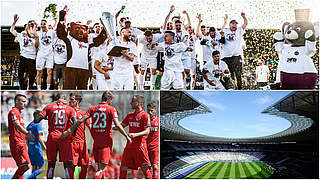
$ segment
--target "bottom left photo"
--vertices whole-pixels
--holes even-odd
[[[1,179],[38,178],[44,178],[91,179],[95,178],[102,179],[114,179],[159,178],[159,113],[159,92],[135,91],[62,91],[58,92],[48,91],[1,91]]]

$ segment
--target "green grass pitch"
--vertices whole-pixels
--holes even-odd
[[[268,178],[273,174],[273,170],[267,167],[268,166],[263,163],[257,162],[210,162],[205,165],[191,173],[185,177],[183,178],[190,179],[249,179],[247,178],[258,179]]]

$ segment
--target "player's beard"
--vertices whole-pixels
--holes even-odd
[[[124,38],[126,41],[130,41],[130,37],[132,36],[124,36]]]

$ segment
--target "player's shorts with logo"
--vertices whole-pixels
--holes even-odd
[[[140,144],[140,146],[139,147],[130,145],[125,148],[124,151],[121,165],[127,167],[131,169],[138,169],[138,167],[146,166],[150,166],[151,165],[149,159],[147,148],[146,144]]]
[[[182,72],[177,72],[169,70],[165,70],[161,81],[161,89],[168,90],[169,90],[171,85],[175,89],[179,89],[184,88],[184,86]]]
[[[89,164],[89,156],[87,147],[85,142],[74,142],[72,143],[73,157],[73,164],[76,165],[80,166],[84,166]]]
[[[25,144],[23,145],[11,144],[10,142],[10,149],[12,156],[16,163],[16,164],[18,167],[24,164],[30,164],[30,160],[27,152],[27,148]]]

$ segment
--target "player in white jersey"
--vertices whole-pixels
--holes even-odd
[[[37,32],[39,39],[39,46],[36,60],[37,80],[37,90],[41,90],[42,77],[43,73],[43,69],[47,68],[47,77],[46,81],[47,85],[47,90],[49,90],[51,85],[52,76],[52,72],[54,64],[53,55],[53,38],[55,35],[55,31],[51,30],[48,29],[46,20],[41,20],[41,27],[40,31],[37,31]]]
[[[189,43],[189,47],[193,49],[192,50],[190,54],[191,54],[191,70],[192,74],[191,79],[192,77],[191,82],[193,88],[196,72],[197,61],[196,58],[196,51],[195,46],[196,42],[198,39],[197,37],[194,33],[191,26],[187,26],[186,29],[189,34],[189,40],[188,38]]]
[[[231,78],[230,77],[230,73],[227,64],[223,61],[220,60],[220,52],[216,50],[212,54],[212,59],[205,64],[203,68],[202,74],[205,81],[204,82],[204,89],[207,90],[218,90],[233,89],[233,83]]]
[[[267,85],[269,83],[267,83],[269,79],[269,69],[267,65],[264,65],[262,60],[258,62],[258,66],[256,68],[256,77],[255,82],[258,88],[262,87]]]
[[[14,21],[10,29],[11,34],[16,37],[18,42],[19,42],[20,52],[20,61],[18,69],[18,75],[20,87],[21,89],[26,90],[27,88],[27,84],[25,84],[25,74],[26,72],[29,76],[29,89],[33,89],[33,84],[35,80],[36,74],[36,62],[35,62],[37,50],[39,43],[39,39],[36,32],[37,28],[37,24],[33,20],[29,21],[25,28],[25,31],[20,32],[22,33],[17,33],[15,30],[15,25],[19,18],[19,17],[16,13],[14,16]]]
[[[202,21],[201,19],[201,15],[199,14],[197,18],[199,19],[196,33],[200,40],[200,44],[202,45],[203,55],[203,62],[204,64],[212,59],[212,52],[216,50],[218,50],[220,53],[222,49],[222,44],[226,43],[225,42],[225,41],[224,33],[223,32],[217,33],[216,34],[216,29],[213,27],[211,27],[210,26],[208,35],[202,35],[199,30],[200,29],[200,25]]]
[[[245,15],[242,11],[241,15],[244,21],[243,25],[239,27],[237,27],[238,22],[235,20],[230,21],[229,26],[229,28],[223,30],[223,31],[225,35],[225,41],[223,55],[223,60],[227,63],[231,73],[231,75],[233,79],[237,78],[237,89],[242,89],[242,61],[241,57],[242,49],[242,36],[245,32],[245,28],[247,27],[248,23],[248,21]]]
[[[152,34],[152,31],[148,30],[146,30],[143,36],[139,36],[138,39],[138,43],[143,45],[142,51],[141,54],[141,73],[139,77],[140,81],[139,82],[139,86],[142,86],[138,89],[143,89],[144,82],[145,76],[145,72],[147,68],[148,64],[151,69],[151,86],[150,90],[152,90],[154,86],[155,82],[156,71],[157,65],[157,57],[159,50],[155,48],[156,45],[160,43],[161,39],[163,39],[164,35],[162,34]]]
[[[189,37],[189,33],[182,28],[182,23],[180,20],[176,20],[175,23],[175,29],[174,31],[175,35],[174,42],[177,43],[183,42],[186,46],[189,46],[189,40],[188,42]],[[185,75],[185,85],[186,87],[189,86],[191,79],[190,73],[191,63],[191,53],[186,51],[182,53],[182,57],[181,58],[184,67],[184,71],[183,78],[183,80]]]
[[[53,58],[54,62],[53,75],[53,80],[56,87],[56,89],[63,89],[64,77],[64,68],[65,64],[67,61],[67,50],[66,43],[62,40],[57,37],[56,33],[55,31],[53,38]]]
[[[97,71],[94,67],[95,61],[97,59],[99,59],[100,53],[107,45],[107,39],[105,42],[98,47],[91,47],[89,50],[91,59],[90,63],[91,67],[92,77],[91,79],[93,90],[97,90],[98,88],[96,77]],[[100,33],[101,29],[101,27],[100,23],[95,23],[93,27],[94,31],[94,33],[90,33],[89,36],[93,36],[91,37],[93,38],[97,37]]]
[[[119,40],[119,44],[128,48],[127,50],[122,50],[121,54],[123,54],[119,57],[114,57],[114,68],[112,73],[111,82],[111,86],[113,90],[133,90],[134,88],[133,65],[133,61],[137,54],[136,44],[134,42],[130,41],[131,31],[129,27],[125,27],[121,29],[121,37]]]
[[[161,83],[161,89],[166,90],[168,90],[172,87],[177,90],[183,90],[184,88],[182,73],[184,71],[184,67],[182,61],[182,56],[183,52],[189,51],[193,49],[188,47],[182,42],[178,43],[174,43],[174,39],[175,35],[174,32],[170,31],[166,31],[165,34],[165,43],[161,43],[158,47],[160,49],[164,49],[165,53],[165,59],[164,72]]]

